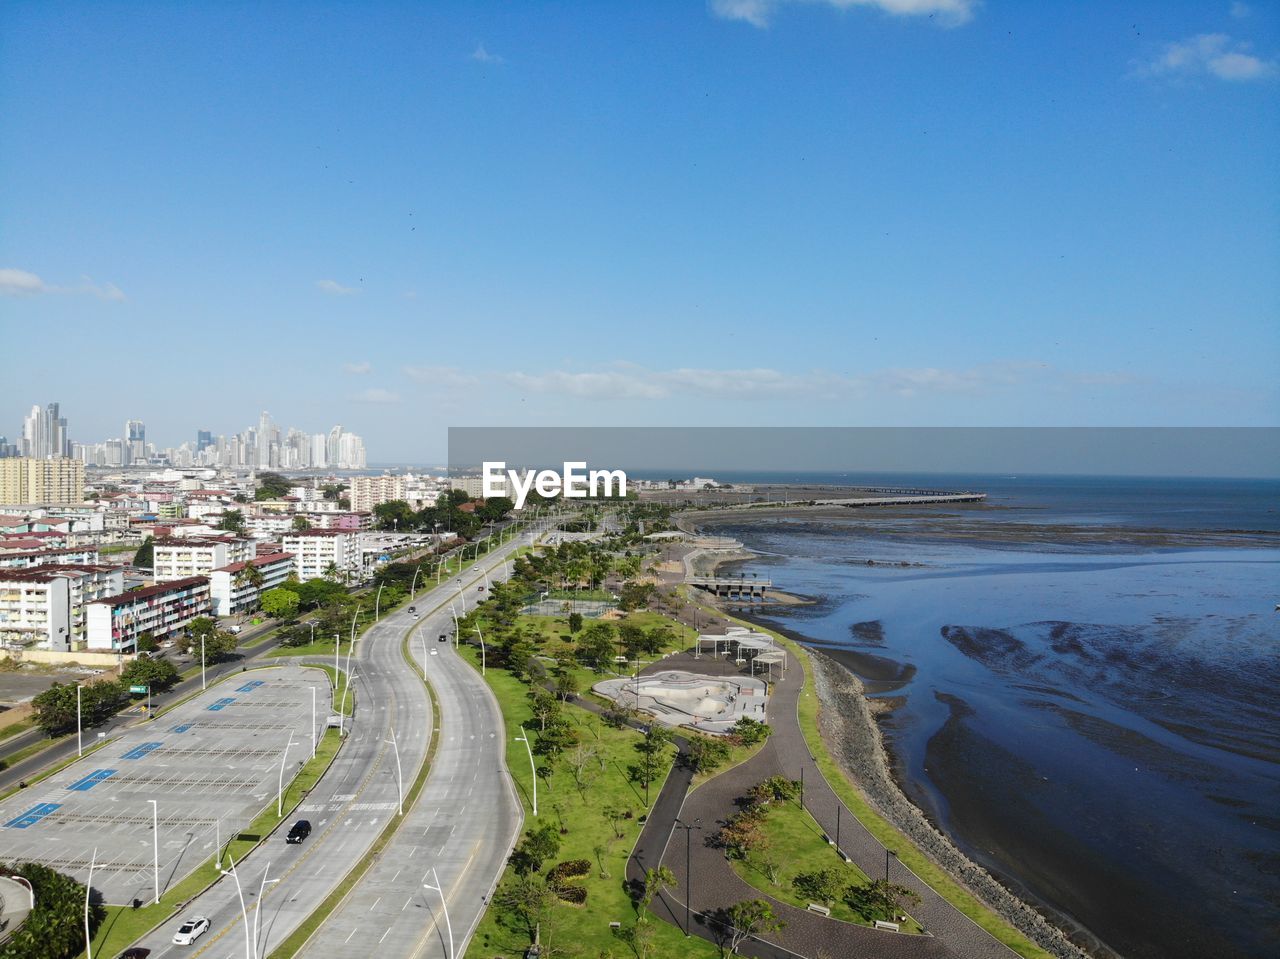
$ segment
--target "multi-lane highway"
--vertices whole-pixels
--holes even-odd
[[[136,943],[157,959],[170,956],[264,957],[315,911],[363,856],[396,813],[400,791],[395,752],[398,746],[400,777],[406,790],[424,762],[433,733],[430,702],[422,681],[403,656],[402,640],[416,626],[409,646],[440,698],[441,742],[422,794],[378,859],[307,943],[303,955],[348,955],[355,940],[365,949],[382,936],[378,956],[451,955],[442,945],[451,924],[458,952],[483,910],[483,899],[501,872],[521,816],[505,771],[502,717],[481,678],[437,636],[454,634],[450,604],[473,603],[483,595],[476,587],[505,577],[503,563],[528,534],[500,547],[462,575],[418,595],[415,605],[422,618],[417,620],[405,609],[387,615],[359,640],[352,662],[359,705],[348,742],[295,817],[310,819],[314,833],[301,845],[287,845],[280,829],[181,913]],[[173,946],[172,937],[183,917],[208,916],[213,926],[193,947]],[[443,937],[432,937],[444,916],[440,894],[422,888],[424,872],[447,896],[450,923]],[[249,933],[241,918],[248,911]]]

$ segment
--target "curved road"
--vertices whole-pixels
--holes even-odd
[[[265,956],[306,920],[364,855],[397,811],[399,788],[391,735],[393,727],[405,789],[418,774],[432,736],[430,703],[425,686],[402,655],[401,641],[414,622],[406,607],[388,614],[360,638],[352,662],[358,706],[348,739],[324,777],[295,814],[312,822],[313,834],[301,845],[286,845],[283,829],[269,837],[237,866],[240,890],[232,876],[224,876],[179,913],[133,945],[151,949],[151,958]],[[502,794],[511,795],[503,763],[501,717],[490,697],[491,712],[475,687],[488,691],[472,669],[435,637],[454,633],[449,605],[459,601],[457,578],[466,597],[479,596],[477,586],[500,576],[503,561],[530,537],[524,533],[480,560],[481,571],[468,570],[453,580],[419,594],[414,604],[423,615],[410,646],[421,662],[423,637],[440,651],[427,655],[427,674],[439,695],[445,735],[423,793],[373,867],[307,944],[305,954],[351,954],[342,920],[382,882],[422,892],[414,834],[424,841],[422,855],[431,854],[452,908],[455,937],[467,935],[465,901],[474,887],[493,885],[502,869],[510,842],[488,819],[501,813]],[[196,914],[210,917],[213,927],[192,947],[174,947],[171,939],[182,919]],[[409,909],[418,915],[418,940],[431,931],[431,910],[441,903],[438,894],[428,903],[419,895],[420,909],[397,902],[406,914],[402,928],[409,929]],[[434,816],[443,808],[458,804],[460,794],[468,811],[485,812],[438,831]],[[425,955],[430,943],[413,942],[413,950],[398,953],[399,936],[378,949],[377,955]],[[472,735],[489,743],[485,763],[474,758]],[[388,864],[403,856],[407,870],[401,877]],[[242,920],[241,893],[251,926],[247,936]],[[273,881],[266,886],[259,915],[259,886],[265,877]],[[357,948],[366,952],[371,942],[362,934]],[[253,943],[253,925],[258,927],[256,950]]]

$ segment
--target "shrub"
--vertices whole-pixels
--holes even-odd
[[[556,894],[561,900],[574,905],[585,905],[588,895],[587,889],[581,886],[572,885],[568,886],[558,887],[555,890]]]
[[[547,881],[553,884],[560,884],[573,879],[583,878],[589,875],[591,870],[591,863],[584,859],[562,861],[547,872]]]

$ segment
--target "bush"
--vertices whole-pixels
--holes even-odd
[[[590,861],[583,859],[575,859],[562,862],[553,867],[547,874],[547,881],[557,885],[573,879],[583,878],[589,875],[592,867]]]
[[[83,915],[85,887],[72,878],[42,865],[31,863],[0,864],[0,874],[21,876],[33,884],[36,908],[0,948],[0,956],[4,959],[70,959],[84,951]],[[91,902],[89,918],[91,932],[105,918],[105,911],[99,903]]]
[[[581,886],[570,885],[555,888],[556,895],[562,900],[573,905],[585,905],[588,897],[587,889]]]

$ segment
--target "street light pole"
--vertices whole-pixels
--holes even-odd
[[[393,724],[390,728],[391,738],[390,742],[393,746],[394,753],[396,761],[397,773],[398,801],[398,814],[403,816],[403,786],[401,766],[394,726]]]
[[[537,775],[527,731],[523,736],[516,737],[516,741],[521,741],[525,744],[530,766],[532,786],[532,810],[535,817],[538,815],[537,808]]]
[[[81,707],[81,698],[82,688],[81,684],[77,681],[77,730],[78,756],[82,757],[83,753],[82,732]]]
[[[254,959],[258,958],[259,924],[259,918],[263,910],[263,896],[267,885],[278,883],[280,879],[268,880],[270,862],[268,862],[264,871],[255,911],[252,938],[253,943]]]
[[[446,899],[442,888],[439,882],[438,875],[434,866],[430,870],[435,881],[434,885],[424,883],[424,888],[438,892],[440,895],[445,918],[449,941],[449,959],[455,959],[454,943]]]
[[[219,870],[222,876],[231,875],[234,879],[242,911],[245,934],[246,959],[255,959],[247,910],[241,885],[238,878],[238,872],[233,858],[229,852],[228,857],[231,866],[231,870]]]
[[[478,626],[474,628],[480,639],[482,654],[482,676],[486,675],[486,651],[483,636]]]
[[[92,959],[89,916],[90,908],[90,897],[92,885],[92,876],[96,861],[96,846],[93,851],[88,877],[85,887],[84,923],[84,927],[86,947],[86,959]]]
[[[311,693],[312,705],[311,716],[312,748],[311,758],[315,759],[318,738],[316,722],[317,700],[317,691],[315,686],[311,686]]]
[[[457,649],[459,645],[459,640],[460,626],[456,610],[452,604],[450,604],[450,611],[453,617],[455,625],[455,649]]]
[[[896,857],[896,851],[886,848],[885,853],[885,887],[884,891],[885,897],[886,914],[891,918],[892,916],[892,903],[889,886],[890,857]]]
[[[385,583],[379,585],[375,600],[375,623],[380,619],[380,599],[381,593],[385,585]]]
[[[456,588],[460,598],[461,599],[462,611],[465,616],[466,612],[465,594],[462,588],[460,578],[456,586]]]
[[[154,903],[158,905],[160,900],[158,864],[158,804],[156,800],[147,800],[153,806],[153,884],[155,888]]]
[[[691,934],[691,908],[690,903],[692,892],[691,851],[691,832],[696,829],[702,831],[701,819],[697,818],[692,824],[685,823],[678,819],[676,821],[677,825],[686,830],[686,849],[685,900],[686,910],[685,935],[687,939]]]
[[[288,742],[282,754],[282,758],[278,778],[277,818],[282,817],[282,803],[283,775],[288,753],[293,744],[293,733],[291,729]]]
[[[207,690],[206,673],[205,640],[205,637],[202,632],[200,639],[201,647],[201,667],[202,691]],[[311,630],[314,637],[314,623]]]

